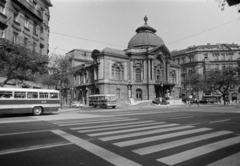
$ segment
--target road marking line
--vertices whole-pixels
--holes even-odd
[[[78,123],[68,124],[58,125],[61,126],[68,126],[79,125],[90,124],[105,123],[113,122],[128,121],[134,121],[139,119],[124,119],[122,120],[112,120],[104,121],[90,122],[84,122],[80,123],[82,122]]]
[[[162,151],[168,149],[173,148],[184,145],[192,143],[199,141],[205,140],[207,139],[216,137],[232,133],[234,132],[226,131],[218,131],[220,132],[215,132],[198,136],[188,138],[174,141],[161,144],[151,146],[134,150],[132,151],[134,152],[141,155],[144,155],[156,152]]]
[[[145,130],[149,129],[153,129],[158,128],[163,126],[161,125],[157,125],[157,126],[146,127],[138,128],[131,129],[121,130],[116,131],[102,132],[98,133],[88,134],[90,136],[97,136],[108,135],[120,133],[130,132],[137,131]],[[166,123],[164,122],[159,122],[159,124],[163,123],[162,124]]]
[[[183,117],[171,118],[172,119],[181,119],[193,117],[194,116],[185,116],[187,117]]]
[[[105,141],[117,140],[118,139],[127,138],[146,135],[153,134],[155,134],[169,131],[180,130],[188,128],[192,128],[194,126],[181,126],[179,127],[170,128],[160,129],[147,131],[135,133],[128,134],[118,135],[114,136],[106,137],[99,138],[100,140]],[[167,126],[168,125],[164,125],[162,126],[168,127],[172,126],[176,126],[179,124],[170,124]]]
[[[0,136],[7,136],[12,135],[25,134],[33,133],[42,132],[48,132],[51,130],[39,130],[37,131],[32,131],[18,132],[10,133],[0,134]]]
[[[97,129],[93,129],[78,131],[79,133],[83,133],[96,132],[100,131],[113,130],[117,129],[132,128],[137,127],[148,126],[162,124],[162,122],[153,122],[151,123],[143,124],[131,125],[116,127],[112,127]]]
[[[237,153],[232,155],[217,161],[206,166],[239,166],[240,164],[240,152]]]
[[[45,145],[41,145],[29,147],[22,148],[16,149],[6,150],[0,151],[0,155],[2,155],[16,153],[29,151],[43,149],[57,147],[61,146],[72,145],[73,143],[66,142],[64,143],[58,143]]]
[[[224,120],[214,121],[208,123],[216,123],[223,122],[231,120],[232,119],[226,119]]]
[[[157,159],[157,161],[170,165],[174,165],[200,156],[218,150],[235,144],[240,143],[240,136],[236,137],[235,137],[221,141],[220,141],[206,145],[200,147],[185,151],[184,152],[169,156],[163,158]]]
[[[141,165],[128,159],[114,153],[96,145],[72,135],[60,130],[52,130],[52,132],[75,144],[84,149],[107,161],[117,166],[141,166]]]
[[[156,121],[148,120],[150,121],[145,121],[131,122],[125,123],[115,124],[101,125],[93,126],[81,127],[69,128],[72,130],[79,130],[90,129],[99,128],[108,127],[121,126],[133,124],[138,124],[147,123],[154,122]]]
[[[115,143],[113,144],[120,147],[124,147],[129,146],[140,144],[154,141],[163,140],[163,139],[177,137],[183,135],[190,134],[198,132],[206,131],[210,129],[207,128],[199,128],[201,129],[197,129],[185,131],[174,133],[162,135],[155,136],[143,138],[132,140],[126,141]]]
[[[103,118],[99,119],[101,118],[93,119],[89,119],[91,120],[86,119],[82,120],[82,119],[70,121],[68,120],[69,121],[59,122],[51,122],[51,123],[60,125],[61,124],[77,123],[92,122],[96,121],[95,122],[99,121],[110,120],[118,120],[129,119],[127,118],[117,118],[111,117],[109,118]]]

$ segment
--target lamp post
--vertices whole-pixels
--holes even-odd
[[[176,91],[172,90],[174,101],[174,106],[175,104],[175,92]]]
[[[163,97],[163,84],[162,81],[160,87],[161,85],[161,97]]]
[[[129,80],[127,85],[128,89],[128,94],[129,98],[132,98],[132,94],[131,91],[132,85],[131,80]]]

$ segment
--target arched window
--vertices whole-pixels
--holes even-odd
[[[157,70],[156,77],[158,82],[159,80],[160,82],[160,70]]]
[[[116,95],[119,100],[120,98],[120,89],[116,89]]]
[[[116,69],[116,79],[119,80],[120,80],[120,68],[118,66]]]
[[[138,69],[136,69],[136,81],[141,81],[141,71],[138,67]]]

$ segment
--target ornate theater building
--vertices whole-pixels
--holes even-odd
[[[72,62],[76,69],[74,80],[74,98],[81,101],[85,104],[88,104],[88,96],[94,94],[115,94],[118,99],[118,104],[128,104],[130,97],[136,101],[143,100],[151,100],[157,97],[169,95],[173,98],[178,98],[181,90],[181,70],[180,65],[173,63],[172,64],[170,52],[160,37],[156,35],[156,30],[147,24],[147,17],[144,18],[145,24],[136,29],[136,33],[129,41],[127,49],[121,50],[108,47],[102,50],[98,50],[96,49],[92,51],[82,50],[74,50],[68,53],[71,57]]]

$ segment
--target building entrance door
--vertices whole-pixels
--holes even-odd
[[[136,101],[141,101],[142,99],[142,90],[141,89],[137,89],[136,92]]]

